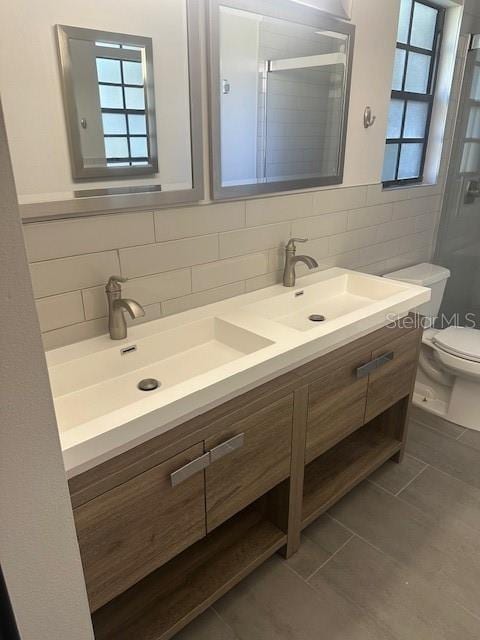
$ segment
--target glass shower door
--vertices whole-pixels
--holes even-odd
[[[438,263],[449,268],[451,272],[451,277],[448,283],[441,311],[444,317],[451,321],[455,318],[461,325],[480,327],[480,34],[471,36],[471,43],[467,58],[447,182],[435,258]]]

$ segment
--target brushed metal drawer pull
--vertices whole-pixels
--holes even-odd
[[[357,378],[362,378],[366,377],[375,371],[379,368],[390,362],[394,359],[394,352],[387,352],[365,364],[361,366],[356,369],[356,374]]]
[[[357,378],[365,378],[377,368],[376,366],[376,362],[377,361],[373,360],[365,364],[360,366],[356,369],[356,374]]]
[[[210,450],[210,462],[214,462],[239,449],[244,445],[245,433],[240,433]]]
[[[394,352],[388,352],[376,358],[377,366],[376,368],[379,368],[390,362],[394,359]]]
[[[175,487],[191,477],[209,466],[210,462],[210,453],[205,453],[177,470],[170,475],[171,483],[172,487]]]

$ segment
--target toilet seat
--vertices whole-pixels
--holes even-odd
[[[480,330],[463,327],[451,327],[437,332],[432,336],[431,340],[434,346],[440,350],[460,359],[476,363],[480,363]]]

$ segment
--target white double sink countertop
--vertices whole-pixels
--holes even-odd
[[[67,476],[72,477],[263,383],[392,322],[430,299],[430,289],[344,269],[332,268],[299,278],[295,287],[289,288],[277,285],[189,311],[129,328],[128,339],[114,342],[106,335],[47,352],[47,361]],[[161,385],[155,390],[146,392],[137,388],[138,383],[145,378],[156,378]],[[310,316],[323,316],[324,320],[311,321]]]

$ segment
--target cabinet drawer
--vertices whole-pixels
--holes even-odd
[[[73,510],[91,610],[95,610],[128,588],[193,543],[205,535],[204,476],[203,470],[181,481],[188,473],[176,477],[179,484],[173,488],[170,475],[203,455],[203,444],[198,444]]]
[[[293,410],[293,394],[284,398],[236,423],[229,429],[220,434],[213,436],[206,441],[206,451],[210,451],[211,462],[206,471],[207,530],[210,531],[268,491],[289,476],[290,468]]]
[[[308,415],[306,445],[306,463],[310,462],[356,429],[363,426],[367,394],[368,378],[357,378],[357,369],[369,361],[371,357],[371,351],[363,346],[361,350],[352,350],[351,346],[336,351],[337,356],[330,366],[325,375],[309,385]]]
[[[379,360],[379,366],[369,376],[369,382],[365,420],[369,421],[401,399],[409,395],[415,378],[418,358],[418,350],[422,333],[421,329],[415,329],[372,353],[372,360]]]

